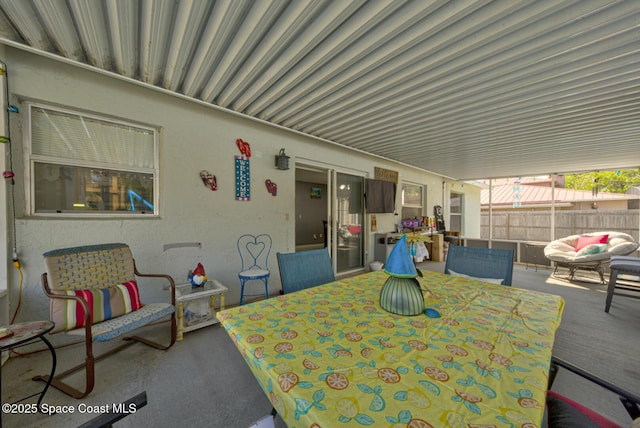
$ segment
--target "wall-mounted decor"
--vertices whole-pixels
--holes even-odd
[[[250,163],[249,159],[245,156],[241,155],[236,155],[235,158],[236,187],[236,200],[243,201],[250,201]]]
[[[321,199],[322,197],[322,191],[320,187],[311,187],[310,192],[310,198],[313,199]]]
[[[246,142],[241,139],[237,139],[236,142],[237,146],[240,151],[246,158],[250,158],[251,157],[251,153],[250,144]]]
[[[250,201],[250,164],[249,159],[251,155],[250,143],[244,141],[240,138],[237,138],[236,144],[242,156],[235,156],[236,187],[236,200],[243,201]]]
[[[398,171],[390,170],[378,167],[374,167],[374,179],[386,181],[398,184]]]
[[[265,182],[266,187],[268,192],[273,196],[277,196],[277,184],[268,179]]]
[[[289,168],[289,161],[290,157],[285,154],[285,150],[286,149],[282,148],[279,153],[279,154],[275,156],[275,165],[277,169],[282,170],[288,170]]]
[[[217,190],[217,181],[216,176],[212,175],[212,174],[205,170],[201,170],[203,171],[200,171],[200,177],[204,185],[209,188],[213,191]]]

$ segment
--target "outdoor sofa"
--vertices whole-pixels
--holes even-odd
[[[544,256],[555,264],[554,274],[557,274],[559,266],[569,269],[569,279],[573,281],[576,270],[581,269],[598,272],[601,282],[605,284],[604,269],[608,264],[612,255],[629,255],[638,249],[638,243],[633,237],[626,233],[610,231],[603,231],[569,236],[550,242],[544,249]]]

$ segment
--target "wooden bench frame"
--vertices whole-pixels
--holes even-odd
[[[70,396],[78,399],[85,397],[93,390],[95,383],[95,363],[137,342],[162,350],[168,349],[175,343],[177,335],[175,282],[171,276],[163,274],[144,274],[138,271],[129,248],[126,244],[103,244],[97,245],[68,248],[45,253],[45,259],[52,253],[64,253],[81,260],[95,260],[88,256],[93,252],[123,251],[130,256],[130,260],[125,261],[132,264],[131,277],[124,280],[133,280],[137,277],[154,278],[161,278],[168,281],[171,294],[171,305],[173,309],[170,320],[171,326],[170,343],[165,345],[137,336],[128,336],[123,338],[124,343],[97,356],[93,356],[93,349],[94,333],[92,328],[102,323],[91,324],[90,319],[89,305],[84,298],[77,296],[56,294],[50,285],[50,276],[51,272],[42,274],[42,284],[45,294],[52,299],[59,299],[74,300],[84,308],[84,338],[86,353],[86,357],[84,362],[55,376],[49,384]],[[61,379],[85,368],[85,387],[82,391],[62,381]],[[102,288],[100,282],[96,281],[92,283],[82,282],[82,287],[75,287],[59,279],[56,290],[71,290],[83,288]],[[49,383],[50,375],[38,375],[32,379]],[[138,311],[134,311],[116,318],[126,323],[126,319]],[[125,327],[126,331],[117,335],[124,334],[143,325]],[[113,278],[113,285],[123,282],[122,273],[119,278]],[[73,266],[64,271],[74,272]],[[109,264],[103,263],[101,267],[106,268]],[[104,285],[105,278],[101,278]],[[129,268],[123,269],[128,272]],[[153,321],[149,321],[145,326]]]

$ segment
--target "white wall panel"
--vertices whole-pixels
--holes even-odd
[[[6,48],[12,76],[11,91],[12,99],[29,98],[161,127],[160,156],[160,219],[81,219],[25,218],[22,206],[23,169],[21,156],[14,161],[17,176],[18,214],[17,228],[18,246],[25,272],[25,296],[21,314],[32,318],[48,318],[48,302],[41,290],[42,254],[48,250],[92,243],[125,242],[131,245],[140,271],[169,273],[179,281],[186,279],[187,270],[202,262],[208,275],[229,286],[228,303],[239,301],[238,270],[240,266],[235,243],[239,235],[245,232],[268,233],[275,239],[270,267],[272,271],[271,293],[280,288],[275,251],[290,252],[295,250],[295,163],[297,158],[312,159],[316,162],[345,171],[358,171],[373,177],[374,166],[398,171],[400,179],[425,185],[428,189],[426,202],[430,211],[435,204],[442,204],[442,178],[413,167],[403,165],[225,112],[141,87],[15,49]],[[234,156],[240,153],[235,143],[238,137],[251,144],[251,202],[235,201]],[[283,171],[275,169],[274,157],[282,147],[291,158],[291,169]],[[202,184],[198,173],[204,169],[217,176],[218,190],[213,192]],[[201,241],[203,247],[175,248],[164,251],[164,244]],[[12,134],[18,143],[23,136],[19,120],[12,122]],[[268,179],[276,183],[278,190],[276,198],[268,193],[264,183]],[[389,213],[378,225],[391,227],[399,218]],[[16,281],[14,272],[9,272],[9,283]],[[368,248],[369,262],[373,256],[372,248]]]

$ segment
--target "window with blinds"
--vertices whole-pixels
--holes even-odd
[[[402,219],[415,219],[413,218],[421,219],[423,211],[423,186],[410,183],[402,183],[401,199],[402,201]]]
[[[26,158],[28,162],[26,170],[30,172],[30,185],[28,189],[29,212],[33,215],[129,215],[158,215],[156,185],[158,174],[157,142],[159,133],[156,129],[115,119],[100,117],[90,114],[33,103],[25,103],[28,129],[25,147],[28,152]]]

